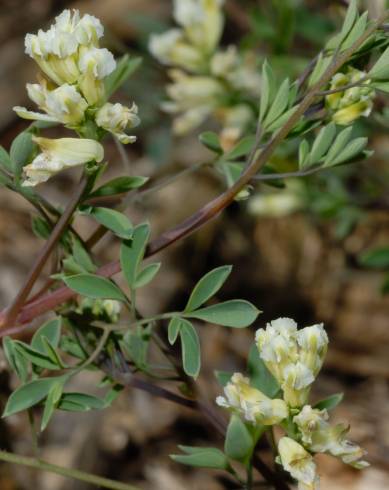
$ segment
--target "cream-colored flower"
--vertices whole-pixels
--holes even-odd
[[[149,46],[150,51],[162,64],[176,66],[192,72],[202,72],[206,66],[204,56],[200,51],[186,40],[184,32],[180,29],[173,29],[161,34],[154,34],[150,37]]]
[[[48,90],[46,82],[43,81],[39,84],[27,84],[27,91],[29,96],[45,114],[37,112],[30,111],[23,107],[17,106],[13,108],[18,115],[23,118],[33,120],[39,120],[55,122],[60,122],[70,127],[74,127],[78,125],[83,121],[88,104],[73,85],[64,84],[53,90]]]
[[[258,194],[252,197],[249,203],[249,209],[250,213],[256,216],[262,216],[278,218],[288,216],[302,208],[303,203],[298,193],[285,191],[266,194]]]
[[[361,116],[366,117],[370,115],[373,107],[373,100],[375,96],[374,90],[366,86],[360,87],[356,86],[326,96],[326,104],[332,113],[332,119],[336,124],[343,125],[349,125]],[[342,89],[343,86],[354,84],[366,77],[366,73],[350,67],[346,73],[337,73],[332,79],[330,83],[330,90]],[[369,81],[364,79],[363,85],[368,85]]]
[[[167,90],[170,100],[163,104],[162,107],[165,111],[174,114],[180,114],[174,122],[174,130],[176,134],[182,134],[198,126],[215,110],[219,103],[219,99],[224,95],[224,87],[220,82],[210,77],[189,75],[180,70],[171,70],[169,73],[173,80],[172,84],[168,85]]]
[[[311,454],[306,451],[299,443],[288,437],[282,437],[278,444],[278,449],[281,463],[283,467],[298,483],[299,490],[314,490],[318,489],[319,482],[319,478],[316,472],[316,465]]]
[[[224,387],[225,397],[220,396],[216,399],[216,403],[220,406],[228,408],[236,411],[243,416],[246,421],[253,423],[258,423],[264,425],[274,425],[285,419],[288,415],[288,408],[285,402],[279,399],[270,399],[259,390],[250,386],[250,380],[239,373],[235,373],[228,384]]]
[[[315,377],[316,377],[321,368],[328,349],[328,337],[324,329],[323,324],[317,324],[312,326],[304,328],[298,331],[297,335],[297,339],[300,349],[300,353],[299,360],[303,363],[312,371]]]
[[[292,407],[304,406],[307,401],[310,388],[322,365],[327,349],[328,339],[322,325],[316,325],[297,331],[297,325],[293,320],[286,318],[281,318],[266,325],[266,330],[262,329],[258,330],[256,336],[256,342],[261,357],[270,371],[278,381],[284,393],[284,400]]]
[[[136,137],[126,134],[126,130],[131,129],[139,125],[140,121],[138,114],[138,108],[134,103],[131,108],[124,106],[119,103],[114,104],[106,103],[100,108],[96,114],[96,124],[99,126],[115,135],[122,144],[132,143],[136,141]]]
[[[320,428],[311,434],[311,442],[308,448],[314,452],[326,453],[339,458],[346,464],[350,465],[358,469],[362,469],[370,465],[362,459],[366,455],[366,451],[356,444],[346,439],[346,436],[349,430],[349,427],[343,424],[339,424],[332,426],[329,424],[321,424]]]
[[[307,402],[311,384],[314,382],[315,378],[313,373],[306,365],[299,361],[295,363],[287,364],[284,369],[282,377],[283,379],[281,385],[284,395],[284,400],[292,407],[299,407],[303,405]]]
[[[312,434],[317,431],[324,428],[328,428],[328,412],[325,410],[314,409],[309,405],[305,405],[298,415],[294,416],[293,421],[298,427],[299,431],[301,435],[301,439],[304,444],[308,445],[312,444]]]
[[[98,40],[102,37],[104,30],[99,20],[91,15],[84,15],[81,19],[78,10],[74,10],[72,14],[69,10],[64,10],[55,20],[54,24],[46,31],[39,30],[37,34],[27,34],[25,40],[26,53],[33,58],[48,77],[59,86],[65,83],[73,84],[78,82],[81,76],[90,70],[99,81],[116,68],[112,54],[107,51],[98,49]]]
[[[176,22],[183,27],[188,38],[193,44],[205,52],[210,53],[215,49],[220,40],[224,24],[224,17],[222,9],[225,0],[174,0],[174,15]]]
[[[56,139],[50,139],[39,137],[33,137],[33,139],[38,145],[42,152],[34,159],[32,163],[23,168],[26,178],[22,186],[35,186],[46,181],[55,174],[65,169],[93,161],[101,162],[104,156],[104,151],[101,144],[91,139],[64,138]]]
[[[79,81],[79,85],[82,92],[89,104],[94,105],[104,99],[105,93],[105,89],[103,79],[115,70],[116,66],[116,62],[111,52],[105,48],[87,47],[81,47],[78,64],[81,74]]]

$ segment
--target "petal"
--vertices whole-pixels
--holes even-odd
[[[20,117],[24,119],[33,120],[38,120],[52,122],[59,122],[58,118],[41,113],[27,110],[26,108],[20,106],[16,106],[12,108],[17,114]]]
[[[65,167],[74,166],[92,161],[101,162],[104,157],[104,150],[101,144],[94,140],[88,139],[67,138],[53,139],[34,137],[33,140],[39,145],[43,152],[47,153],[52,158],[61,161]]]

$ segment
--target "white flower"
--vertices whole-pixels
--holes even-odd
[[[306,365],[299,361],[299,362],[287,364],[284,368],[282,377],[283,379],[281,385],[284,395],[284,400],[292,407],[298,407],[304,405],[307,401],[311,384],[314,382],[315,378],[313,373]]]
[[[25,49],[27,54],[33,58],[48,77],[58,85],[65,83],[77,83],[82,73],[86,71],[91,62],[90,58],[93,58],[93,72],[98,79],[102,79],[115,68],[113,57],[107,50],[98,50],[98,41],[103,34],[103,27],[98,19],[89,15],[84,15],[81,19],[78,11],[64,10],[60,15],[56,17],[55,22],[47,31],[39,30],[37,34],[27,34],[25,38]],[[79,60],[81,50],[83,50],[83,59]],[[90,51],[90,55],[85,55],[85,50]]]
[[[225,397],[220,396],[216,398],[216,403],[220,406],[235,410],[243,416],[248,422],[257,423],[264,425],[273,425],[285,419],[288,415],[288,409],[286,404],[283,400],[277,399],[270,399],[259,390],[250,386],[250,380],[239,373],[235,373],[227,384],[224,389]]]
[[[284,469],[291,474],[292,477],[298,481],[298,486],[299,490],[314,490],[318,488],[319,479],[316,472],[316,465],[312,457],[299,443],[288,437],[282,437],[278,444],[278,449],[280,457],[280,461]]]
[[[29,111],[23,107],[17,106],[13,108],[20,117],[27,119],[49,121],[62,123],[72,127],[76,126],[83,121],[88,104],[79,93],[73,85],[65,84],[50,92],[47,88],[47,84],[44,80],[41,84],[27,84],[27,91],[29,96],[45,114]]]
[[[80,52],[80,56],[78,64],[81,73],[92,72],[95,78],[101,80],[107,76],[115,70],[116,66],[116,62],[111,52],[105,48],[101,48],[92,47],[88,48],[81,48]]]
[[[322,423],[318,429],[311,434],[311,441],[308,448],[314,452],[327,453],[339,458],[346,464],[350,465],[358,469],[362,469],[370,465],[366,461],[362,460],[366,453],[360,446],[346,439],[349,428],[343,424],[339,424],[332,426],[327,423]]]
[[[297,425],[302,437],[301,438],[302,442],[307,445],[312,444],[312,434],[318,430],[329,427],[327,421],[329,417],[327,411],[323,410],[315,409],[308,405],[305,405],[298,415],[294,416],[293,421]]]
[[[111,52],[105,48],[87,47],[81,47],[78,64],[81,74],[79,81],[80,90],[90,105],[94,105],[104,99],[105,93],[105,89],[103,79],[115,70],[116,66],[116,62]]]
[[[291,407],[299,407],[306,403],[310,388],[322,365],[327,349],[328,339],[322,325],[316,325],[297,331],[297,325],[293,320],[286,318],[281,318],[266,325],[266,330],[258,329],[256,336],[256,342],[261,357],[270,371],[275,377],[283,390],[285,400]]]
[[[180,70],[171,70],[169,73],[173,80],[172,84],[168,85],[167,90],[171,100],[161,105],[164,111],[175,114],[181,114],[174,121],[174,132],[177,134],[182,134],[200,125],[217,107],[220,99],[224,93],[224,87],[220,82],[210,77],[189,75]]]
[[[266,194],[260,194],[253,196],[249,203],[249,212],[256,216],[262,216],[280,218],[287,216],[297,211],[302,207],[303,203],[299,195],[294,192],[288,192],[288,190],[284,190],[283,192],[279,192]]]
[[[184,32],[180,29],[172,29],[162,34],[154,34],[150,37],[149,46],[150,51],[162,64],[177,66],[186,70],[195,72],[202,71],[205,65],[205,60],[203,54],[196,48],[186,41]]]
[[[27,179],[23,182],[23,186],[34,186],[46,181],[53,175],[65,169],[92,161],[101,162],[104,156],[104,151],[102,145],[95,141],[90,139],[67,138],[55,139],[50,139],[38,137],[33,137],[33,139],[38,145],[42,151],[31,163],[23,168]]]
[[[184,27],[185,33],[190,41],[196,46],[208,53],[212,52],[216,47],[220,40],[224,23],[224,18],[222,8],[225,0],[174,0],[174,16],[178,24]]]
[[[316,377],[321,368],[328,349],[328,337],[324,329],[323,324],[317,324],[312,326],[304,328],[298,331],[297,336],[297,341],[300,347],[300,360],[311,369]]]
[[[125,131],[139,125],[140,121],[138,114],[138,109],[135,104],[130,108],[126,107],[119,103],[114,104],[106,103],[99,110],[96,115],[96,124],[115,135],[121,143],[127,144],[128,143],[132,143],[136,141],[136,137],[127,135]]]

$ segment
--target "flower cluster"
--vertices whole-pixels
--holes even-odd
[[[374,90],[367,86],[354,86],[346,89],[326,96],[326,105],[332,114],[332,119],[336,124],[343,125],[348,125],[357,119],[362,116],[366,117],[370,115],[373,107],[373,100],[375,96]],[[337,73],[332,79],[330,83],[330,90],[338,90],[351,85],[356,84],[359,82],[364,85],[368,85],[368,81],[365,73],[354,68],[349,67],[347,73]]]
[[[140,122],[135,104],[130,108],[118,104],[111,104],[106,101],[105,79],[116,69],[116,63],[111,51],[98,45],[104,31],[102,24],[97,18],[87,14],[81,17],[78,11],[65,10],[55,19],[55,23],[46,31],[41,30],[36,34],[27,34],[25,40],[26,53],[35,60],[47,78],[40,76],[37,83],[27,85],[28,96],[39,108],[42,112],[35,112],[19,106],[13,108],[19,116],[26,119],[60,123],[83,134],[82,128],[92,123],[103,135],[106,130],[113,134],[123,143],[135,142],[135,137],[126,134],[126,130],[137,126]],[[52,175],[67,167],[81,164],[91,160],[102,161],[102,146],[92,140],[83,139],[76,142],[66,138],[49,143],[41,138],[37,142],[43,151],[25,168],[27,179],[23,185],[34,186],[45,181]],[[75,153],[89,153],[90,159],[76,158]],[[67,154],[67,148],[72,149],[72,145],[77,145],[77,152],[73,150],[73,154]],[[83,149],[93,147],[95,152],[91,154]]]
[[[119,301],[107,299],[99,299],[83,298],[76,312],[80,314],[91,315],[96,320],[100,320],[108,323],[113,324],[117,323],[119,319],[121,311],[121,304]]]
[[[149,47],[152,54],[163,64],[174,67],[168,72],[173,82],[166,88],[170,99],[162,105],[164,110],[177,116],[174,121],[174,131],[178,134],[183,134],[200,125],[210,115],[215,116],[225,129],[226,137],[238,139],[242,132],[254,121],[255,113],[248,99],[259,96],[260,80],[255,57],[252,53],[240,54],[235,47],[231,46],[224,50],[218,49],[224,23],[224,16],[222,10],[224,0],[174,0],[174,18],[181,27],[172,29],[163,34],[151,36]]]
[[[322,324],[313,325],[299,330],[295,321],[288,318],[280,318],[267,324],[266,329],[258,329],[256,337],[256,342],[259,352],[259,356],[278,383],[280,390],[277,398],[271,399],[259,390],[250,385],[250,379],[236,372],[224,388],[225,396],[219,396],[216,401],[218,405],[227,408],[241,416],[247,423],[265,426],[279,425],[287,434],[278,441],[278,462],[298,481],[300,490],[313,490],[318,488],[319,479],[315,462],[313,457],[315,453],[326,453],[339,458],[345,463],[359,469],[366,467],[368,463],[362,460],[365,451],[355,444],[347,440],[346,436],[349,428],[343,424],[330,425],[328,412],[324,409],[312,408],[308,403],[310,388],[322,366],[328,348],[328,338]]]

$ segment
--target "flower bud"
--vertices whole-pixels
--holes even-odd
[[[138,108],[134,103],[131,108],[126,107],[119,103],[114,104],[106,103],[100,108],[96,114],[96,124],[117,137],[120,142],[124,144],[136,142],[136,137],[128,135],[124,132],[128,129],[134,128],[140,124],[140,120],[138,116]]]
[[[259,390],[250,386],[250,380],[239,373],[235,373],[227,384],[224,389],[225,397],[220,396],[216,399],[216,403],[220,406],[231,409],[243,416],[246,421],[264,425],[273,425],[278,423],[285,419],[288,415],[288,409],[286,403],[282,400],[269,398]]]
[[[375,96],[374,90],[368,87],[360,87],[356,86],[341,91],[342,87],[348,85],[357,83],[359,80],[366,85],[369,81],[361,81],[366,77],[366,73],[350,67],[346,73],[337,73],[332,79],[330,83],[330,90],[340,90],[337,92],[326,96],[326,103],[327,107],[332,113],[332,119],[336,124],[343,125],[348,125],[357,119],[362,116],[366,117],[370,115],[373,105],[373,100]]]
[[[102,146],[98,142],[88,139],[66,138],[54,139],[50,139],[38,137],[33,137],[33,139],[38,145],[42,151],[33,161],[32,163],[24,167],[24,171],[27,179],[23,182],[23,186],[35,186],[46,181],[55,174],[65,169],[93,161],[101,162],[104,156],[104,151]]]
[[[84,314],[91,315],[97,320],[98,320],[113,324],[118,322],[120,316],[121,308],[121,303],[117,301],[113,300],[103,299],[98,299],[84,298],[76,311],[80,314]]]
[[[291,474],[292,477],[297,480],[299,490],[313,490],[318,489],[319,481],[316,471],[316,465],[312,457],[299,443],[288,437],[282,437],[278,444],[278,449],[281,463],[284,469]]]
[[[300,359],[313,373],[316,378],[321,368],[328,349],[328,337],[323,327],[323,324],[317,324],[312,326],[304,328],[298,331],[297,335],[297,339],[300,349]]]

